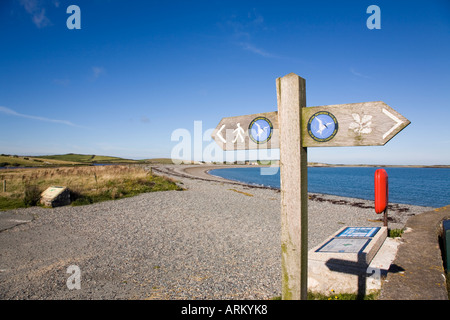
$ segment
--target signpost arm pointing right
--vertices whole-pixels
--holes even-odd
[[[281,206],[281,234],[282,268],[282,300],[307,300],[307,261],[308,257],[307,236],[308,197],[307,192],[307,148],[302,146],[302,108],[306,107],[306,99],[305,80],[294,73],[291,73],[281,78],[277,78],[277,95],[280,142],[280,172]]]

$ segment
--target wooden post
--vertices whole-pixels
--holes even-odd
[[[3,180],[3,192],[6,192],[6,180]]]
[[[307,234],[308,227],[307,222],[308,197],[307,192],[307,148],[302,146],[302,120],[302,108],[306,107],[306,99],[305,80],[293,73],[277,79],[277,91],[278,117],[280,141],[280,169],[281,203],[281,238],[282,260],[282,300],[307,300],[307,265],[308,257]]]

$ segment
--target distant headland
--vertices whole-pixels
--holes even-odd
[[[24,156],[4,154],[0,154],[0,167],[43,167],[66,166],[80,166],[102,164],[146,164],[150,165],[165,164],[174,164],[173,160],[169,158],[153,158],[137,160],[111,156],[68,153],[69,154],[53,155],[31,156]],[[422,168],[450,168],[450,165],[397,165],[375,164],[332,164],[316,162],[308,162],[308,167],[399,167]],[[183,164],[204,165],[231,165],[235,164],[258,165],[279,165],[279,160],[265,161],[249,160],[244,163],[238,162],[229,163],[201,161],[185,161],[184,159]],[[182,161],[175,161],[176,164]]]

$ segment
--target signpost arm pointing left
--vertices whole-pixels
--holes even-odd
[[[218,132],[217,131],[216,136],[224,143],[226,143],[226,141],[223,137],[221,133],[221,132],[225,127],[225,125],[222,125],[222,126]]]
[[[282,300],[307,300],[307,261],[308,257],[307,246],[307,218],[308,214],[307,177],[307,148],[302,146],[302,108],[306,107],[306,99],[305,80],[293,73],[277,79],[278,118],[280,139],[280,169],[281,203],[281,234],[282,268]]]

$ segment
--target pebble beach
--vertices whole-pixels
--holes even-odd
[[[37,207],[0,212],[0,299],[155,299],[270,299],[281,295],[280,204],[280,190],[253,186],[209,175],[208,171],[221,166],[193,165],[161,165],[152,167],[152,173],[173,178],[185,190],[145,193],[134,197],[75,207],[69,206],[50,209]],[[309,194],[308,213],[308,248],[313,248],[343,226],[382,226],[382,216],[375,213],[372,201],[319,194]],[[433,208],[392,203],[389,212],[389,229],[403,228],[408,218]],[[81,289],[69,290],[66,283],[70,275],[66,271],[70,265],[77,265],[81,272]]]

